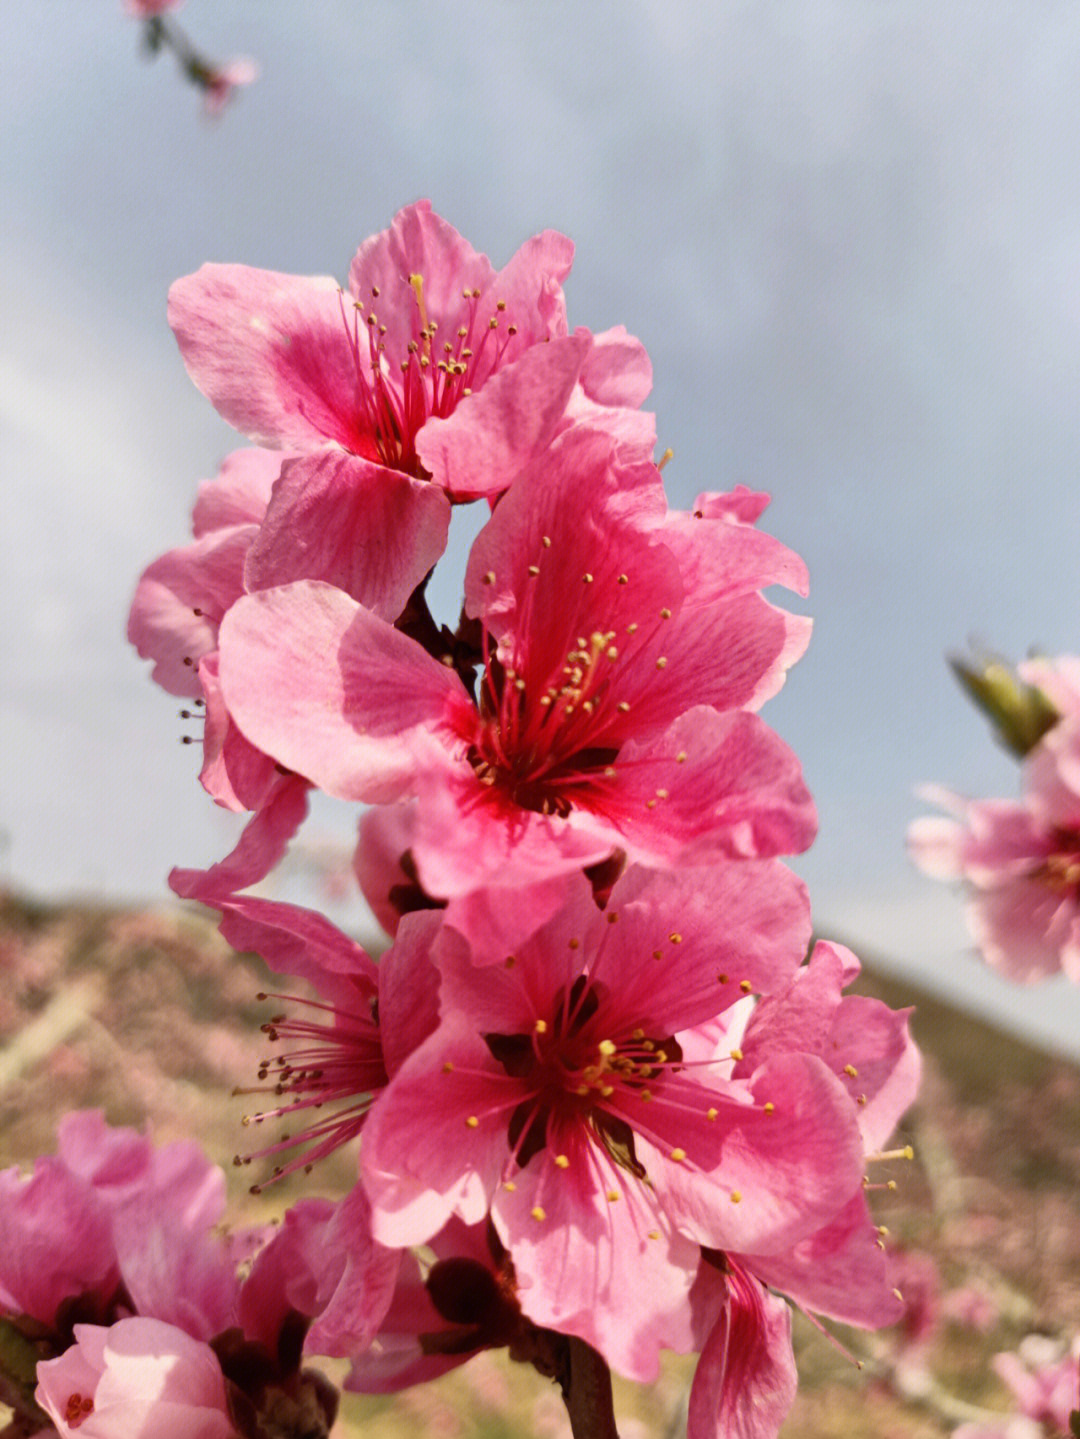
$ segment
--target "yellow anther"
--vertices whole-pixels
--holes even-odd
[[[868,1103],[866,1094],[858,1094],[856,1101],[859,1106],[864,1106]]]
[[[888,1236],[890,1232],[887,1226],[881,1225],[876,1227],[878,1234],[883,1238]]]
[[[740,990],[745,994],[751,993],[753,989],[752,983],[748,980],[745,979],[740,982]]]
[[[674,1162],[679,1163],[686,1159],[686,1151],[681,1148],[676,1148],[671,1151],[670,1159]]]
[[[647,1089],[643,1089],[641,1092],[641,1097],[644,1102],[648,1102],[653,1099],[653,1095],[651,1091]]]
[[[899,1301],[903,1302],[904,1298],[903,1294],[899,1288],[894,1288],[892,1291],[894,1295]]]
[[[770,1101],[764,1104],[763,1108],[765,1115],[772,1115],[775,1111],[775,1104]]]
[[[619,574],[617,581],[620,585],[624,585],[628,584],[628,576],[625,574]]]
[[[541,536],[541,541],[542,545],[546,548],[550,548],[552,543],[551,539],[548,535]]]
[[[616,706],[619,712],[624,714],[629,712],[630,708],[629,702],[621,701]]]
[[[632,635],[636,632],[639,627],[638,622],[633,622],[627,625],[626,630],[627,634]]]
[[[893,1180],[889,1180],[887,1183],[886,1188],[891,1191],[896,1191],[898,1186],[897,1185],[897,1181]]]
[[[669,936],[669,940],[673,945],[681,944],[682,940],[682,935],[678,932],[672,932]]]
[[[621,1197],[620,1193],[615,1190],[609,1190],[606,1194],[606,1198],[609,1203],[617,1202]]]
[[[477,1116],[471,1115],[467,1117],[465,1122],[467,1127],[473,1128],[477,1128],[479,1124],[479,1120]]]
[[[580,1097],[585,1097],[590,1093],[588,1084],[579,1085],[574,1092]]]
[[[496,301],[496,308],[498,311],[503,312],[506,310],[506,301],[503,299],[501,299]]]
[[[600,1041],[597,1047],[600,1054],[606,1057],[610,1057],[617,1052],[617,1047],[615,1043],[607,1039]]]
[[[843,1068],[843,1072],[849,1077],[853,1079],[858,1078],[858,1071],[854,1065],[847,1063]]]
[[[657,802],[655,798],[650,798],[646,803],[645,807],[650,810],[655,809]]]
[[[602,1085],[600,1088],[601,1097],[606,1098],[610,1097],[614,1092],[614,1087],[610,1085]]]
[[[537,1034],[543,1034],[547,1032],[548,1027],[546,1021],[539,1017],[535,1022],[534,1029]]]
[[[559,1154],[554,1158],[555,1165],[561,1169],[567,1169],[570,1163],[569,1158],[564,1154]]]
[[[687,752],[685,751],[680,751],[676,756],[676,762],[680,764],[685,763],[688,757]]]
[[[722,985],[726,985],[729,981],[729,976],[724,973],[718,973],[716,981]]]
[[[660,1232],[656,1230],[648,1231],[647,1236],[650,1240],[659,1240],[661,1236]]]
[[[665,620],[671,618],[672,613],[671,609],[667,607],[663,607],[660,611],[660,617]]]
[[[661,670],[667,666],[667,658],[664,656],[660,656],[656,662],[656,669]]]
[[[528,568],[528,574],[533,577],[539,576],[540,571],[538,565],[530,565]]]
[[[674,453],[673,448],[667,447],[657,463],[657,468],[662,471],[673,457]]]
[[[452,1061],[446,1061],[442,1067],[442,1073],[448,1073],[452,1072],[454,1067]]]
[[[512,1181],[506,1181],[502,1186],[509,1192],[516,1192],[516,1184]]]
[[[732,1203],[737,1204],[741,1203],[742,1197],[741,1192],[736,1190],[731,1192],[730,1197]]]
[[[546,1211],[539,1205],[532,1208],[530,1212],[531,1216],[535,1221],[540,1222],[544,1221],[546,1218]]]
[[[614,778],[616,775],[616,770],[614,766],[606,766],[603,772],[604,777],[609,778]]]
[[[618,649],[614,646],[610,646],[606,652],[606,656],[609,660],[613,661],[618,658]]]
[[[632,1039],[641,1041],[645,1036],[645,1031],[641,1028],[636,1028],[632,1033]]]
[[[730,1052],[731,1059],[737,1062],[741,1061],[744,1057],[743,1051],[739,1048],[733,1048]]]
[[[495,583],[496,577],[495,573],[492,571],[487,571],[482,578],[482,582],[486,585],[491,585]]]
[[[706,1117],[709,1121],[713,1121],[718,1117],[718,1112],[716,1108],[710,1108],[706,1113]]]
[[[660,800],[666,800],[669,796],[669,792],[666,788],[662,788],[656,790],[656,797]]]
[[[582,577],[585,584],[589,584],[593,583],[594,576],[589,572],[585,572]]]

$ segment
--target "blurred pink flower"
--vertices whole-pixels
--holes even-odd
[[[917,865],[934,878],[964,880],[968,896],[967,919],[974,939],[987,962],[1011,979],[1028,984],[1062,971],[1075,983],[1080,983],[1080,716],[1066,716],[1053,726],[1022,762],[1022,800],[969,800],[935,787],[922,792],[954,816],[917,819],[908,832],[909,851]]]
[[[125,7],[128,13],[136,17],[146,18],[162,14],[167,11],[179,8],[184,0],[125,0]]]
[[[236,89],[253,83],[259,77],[259,66],[248,57],[239,57],[222,66],[210,66],[199,81],[204,93],[204,111],[210,118],[215,118],[221,113],[232,97]]]

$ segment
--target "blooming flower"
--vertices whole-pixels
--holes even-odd
[[[773,694],[808,638],[808,623],[768,605],[757,591],[777,581],[802,588],[806,572],[792,553],[737,516],[747,497],[702,497],[693,517],[666,513],[655,467],[628,459],[605,433],[580,428],[565,432],[505,496],[473,546],[466,578],[466,611],[480,623],[484,671],[475,700],[461,674],[336,589],[298,584],[245,597],[228,614],[221,629],[221,679],[227,705],[251,740],[289,769],[341,798],[380,803],[417,795],[411,851],[426,893],[439,897],[466,894],[485,883],[522,884],[607,859],[616,849],[645,864],[699,863],[711,857],[797,851],[812,839],[816,817],[793,755],[747,709]]]
[[[964,880],[968,892],[967,923],[986,961],[1010,978],[1027,984],[1061,971],[1080,984],[1080,717],[1068,716],[1052,726],[1022,764],[1022,800],[969,800],[933,786],[922,793],[952,813],[952,818],[928,817],[915,821],[908,833],[909,851],[919,868],[934,878]]]
[[[274,1168],[274,1178],[310,1166],[360,1133],[373,1101],[408,1054],[436,1027],[436,974],[427,956],[441,920],[437,913],[410,916],[377,967],[361,947],[318,914],[305,908],[219,890],[219,867],[206,871],[173,871],[172,882],[176,892],[221,910],[221,933],[238,950],[259,953],[276,972],[303,978],[320,993],[318,1002],[283,994],[264,996],[286,1001],[289,1007],[262,1027],[277,1052],[260,1065],[258,1086],[241,1092],[271,1095],[276,1102],[243,1120],[259,1126],[271,1119],[312,1120],[289,1135],[235,1161],[239,1164],[292,1155]]]
[[[277,580],[314,576],[342,585],[341,569],[372,564],[366,519],[372,507],[394,504],[396,525],[384,528],[382,541],[394,555],[414,527],[445,535],[450,510],[444,490],[456,499],[498,493],[509,485],[524,456],[547,442],[572,407],[574,418],[613,411],[615,434],[652,445],[653,430],[619,421],[620,407],[639,405],[652,379],[643,348],[621,330],[595,339],[586,332],[568,336],[561,284],[570,267],[572,245],[554,231],[533,237],[499,273],[424,202],[402,209],[389,229],[362,244],[351,266],[348,295],[333,280],[289,276],[237,266],[209,265],[171,287],[169,315],[191,377],[226,419],[259,443],[301,452],[275,491],[261,545],[259,569],[273,569]],[[496,380],[498,386],[477,410],[483,388]]]
[[[658,1346],[692,1348],[686,1300],[698,1266],[698,1246],[779,1257],[831,1219],[861,1187],[862,1151],[852,1102],[819,1059],[799,1054],[769,1057],[747,1082],[730,1078],[731,1067],[684,1062],[684,1041],[748,991],[781,988],[803,954],[808,917],[801,885],[778,863],[720,865],[704,887],[694,875],[658,877],[632,870],[614,886],[607,912],[598,911],[586,880],[566,878],[562,909],[516,947],[511,964],[478,969],[466,939],[443,925],[435,953],[441,977],[439,1028],[404,1064],[371,1113],[360,1158],[378,1240],[393,1245],[424,1242],[454,1215],[476,1224],[489,1212],[514,1265],[522,1311],[532,1322],[581,1336],[624,1373],[644,1379],[655,1377]]]

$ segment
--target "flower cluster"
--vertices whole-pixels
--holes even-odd
[[[925,817],[909,829],[909,849],[918,867],[935,878],[964,880],[968,891],[967,924],[986,961],[1011,980],[1028,984],[1061,972],[1080,984],[1080,659],[1066,655],[1055,660],[1040,658],[1021,663],[1015,676],[996,661],[977,671],[959,670],[968,688],[994,721],[1000,736],[1021,762],[1022,799],[969,800],[939,787],[926,787],[921,794],[947,811],[950,817]]]
[[[203,717],[201,782],[218,803],[251,816],[235,850],[207,871],[174,871],[175,891],[217,908],[227,940],[315,987],[318,1001],[277,996],[261,1078],[268,1105],[249,1120],[272,1137],[243,1157],[260,1186],[361,1134],[358,1185],[331,1221],[347,1239],[354,1331],[328,1319],[341,1278],[306,1228],[304,1284],[280,1261],[290,1302],[313,1320],[307,1350],[348,1355],[347,1389],[380,1393],[415,1384],[495,1345],[559,1378],[573,1416],[582,1352],[638,1381],[655,1378],[662,1349],[701,1353],[688,1413],[690,1436],[775,1435],[795,1392],[789,1301],[823,1317],[874,1328],[901,1314],[864,1176],[914,1095],[919,1065],[904,1015],[846,991],[859,969],[850,951],[822,941],[805,961],[812,928],[805,887],[780,861],[813,841],[817,817],[794,754],[757,715],[806,646],[810,623],[763,598],[773,585],[806,593],[803,562],[757,526],[768,498],[745,489],[700,495],[691,512],[669,510],[657,463],[647,353],[622,327],[598,334],[569,326],[563,291],[572,245],[551,231],[532,238],[499,272],[422,202],[359,248],[346,284],[213,264],[173,285],[169,316],[192,380],[248,441],[198,493],[192,541],[151,564],[138,585],[128,633],[161,684]],[[378,962],[318,914],[254,895],[303,821],[312,788],[363,807],[355,867],[362,890],[394,941]],[[452,627],[431,615],[425,587],[445,548],[453,506],[479,500],[489,512],[468,556],[460,618]]]

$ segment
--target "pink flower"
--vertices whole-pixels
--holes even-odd
[[[146,18],[162,14],[170,10],[179,8],[184,0],[125,0],[125,6],[128,13],[136,17]]]
[[[758,591],[772,582],[803,586],[804,568],[787,549],[730,514],[734,497],[703,497],[694,517],[667,513],[654,466],[628,460],[605,433],[578,428],[557,438],[541,465],[528,469],[504,497],[472,548],[466,580],[466,611],[481,624],[480,652],[487,665],[474,700],[460,674],[336,589],[298,584],[246,597],[231,609],[221,630],[221,679],[227,705],[248,737],[280,763],[337,797],[379,804],[416,794],[411,852],[424,888],[433,897],[465,894],[485,883],[521,884],[605,860],[616,850],[655,867],[802,849],[814,835],[816,817],[794,756],[763,724],[746,712],[774,693],[808,638],[808,623],[766,604]]]
[[[364,242],[352,263],[347,295],[330,279],[297,277],[233,266],[211,265],[175,283],[170,293],[170,319],[191,377],[227,420],[261,444],[289,447],[304,454],[275,495],[266,547],[274,550],[273,564],[298,565],[308,548],[327,549],[326,513],[334,510],[333,541],[343,555],[364,550],[352,527],[382,489],[390,487],[416,509],[417,524],[449,512],[444,490],[456,500],[497,494],[508,486],[523,463],[567,423],[610,416],[614,438],[652,448],[653,425],[624,419],[624,409],[639,406],[652,381],[642,346],[621,330],[594,338],[585,331],[568,336],[561,282],[569,270],[573,246],[554,231],[533,237],[499,273],[423,201],[399,211],[390,229]]]
[[[1075,1339],[1066,1354],[1061,1354],[1059,1345],[1043,1336],[1033,1335],[1021,1342],[1019,1353],[1002,1353],[995,1357],[994,1368],[1013,1393],[1017,1412],[1001,1418],[1001,1423],[961,1425],[954,1433],[954,1439],[1038,1439],[1042,1434],[1064,1435],[1072,1433],[1070,1417],[1080,1406],[1080,1339]]]
[[[152,1434],[155,1439],[235,1439],[235,1432],[228,1416],[224,1376],[213,1350],[175,1326],[148,1318],[127,1318],[109,1327],[80,1324],[75,1326],[75,1344],[60,1357],[39,1363],[36,1397],[64,1439],[139,1439]]]
[[[155,1150],[148,1139],[129,1129],[109,1130],[98,1111],[68,1115],[61,1124],[58,1156],[39,1159],[29,1180],[13,1169],[0,1173],[0,1311],[29,1316],[63,1336],[72,1310],[105,1318],[117,1317],[117,1304],[180,1325],[203,1339],[232,1322],[236,1297],[231,1263],[209,1231],[220,1220],[224,1206],[224,1176],[193,1143],[177,1142]]]
[[[393,1246],[424,1242],[454,1215],[471,1225],[489,1212],[514,1266],[522,1311],[534,1323],[584,1337],[623,1373],[642,1379],[655,1378],[658,1347],[691,1348],[687,1297],[698,1267],[698,1246],[777,1257],[830,1221],[861,1188],[862,1147],[851,1101],[820,1059],[796,1054],[768,1058],[748,1081],[730,1078],[731,1064],[698,1066],[683,1059],[698,1026],[707,1025],[747,991],[782,988],[803,954],[808,916],[801,885],[777,863],[721,864],[708,875],[654,876],[631,871],[614,886],[607,912],[598,911],[586,880],[568,876],[558,913],[516,946],[511,964],[478,968],[467,939],[444,926],[434,951],[441,977],[439,1029],[404,1064],[371,1112],[360,1159],[377,1239]]]
[[[208,117],[216,118],[227,105],[236,89],[253,83],[259,77],[259,66],[248,57],[239,57],[221,66],[212,66],[200,80],[204,95],[204,110]]]
[[[953,818],[928,817],[916,821],[908,831],[909,850],[918,867],[935,878],[964,880],[968,892],[967,919],[974,939],[987,962],[1013,980],[1030,983],[1061,971],[1080,984],[1080,716],[1068,716],[1053,725],[1022,764],[1023,796],[1020,802],[1005,800],[971,801],[937,788],[923,792],[953,814]]]
[[[291,1134],[236,1160],[237,1164],[275,1158],[274,1178],[312,1165],[360,1133],[372,1104],[406,1056],[424,1040],[437,1023],[437,975],[427,956],[441,921],[437,914],[416,914],[401,926],[396,941],[377,966],[362,948],[317,913],[295,906],[219,890],[217,866],[209,871],[174,871],[170,881],[177,893],[221,910],[221,933],[237,950],[258,952],[276,972],[306,979],[321,995],[315,1003],[287,993],[263,996],[285,1001],[288,1008],[262,1026],[276,1052],[260,1064],[259,1085],[242,1092],[271,1095],[276,1102],[243,1120],[246,1125],[287,1118]]]

